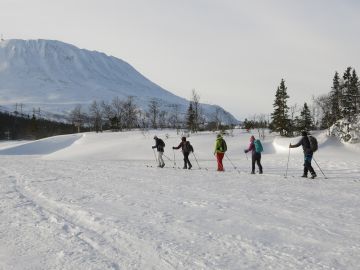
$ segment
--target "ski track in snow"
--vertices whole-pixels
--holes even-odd
[[[249,175],[249,160],[232,158],[238,172],[224,159],[226,173],[214,172],[214,160],[200,159],[202,170],[186,170],[170,168],[175,165],[168,161],[166,168],[146,167],[155,163],[149,159],[139,160],[51,160],[36,156],[0,156],[0,217],[2,221],[0,227],[0,269],[357,269],[360,262],[360,223],[359,176],[360,160],[345,156],[335,160],[331,152],[320,155],[318,160],[329,179],[324,179],[316,166],[319,178],[312,180],[292,176],[301,175],[301,155],[291,155],[287,180],[283,177],[287,159],[283,154],[263,156],[265,175]],[[193,160],[194,169],[198,164]],[[182,163],[178,159],[177,166]]]

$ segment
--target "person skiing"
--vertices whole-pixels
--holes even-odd
[[[310,177],[313,179],[318,176],[317,175],[314,170],[311,164],[311,163],[313,156],[313,151],[311,148],[311,146],[310,141],[308,137],[308,133],[305,131],[303,131],[301,140],[296,144],[292,145],[290,142],[289,148],[296,148],[300,146],[302,146],[304,154],[304,172],[302,176],[302,177],[307,178],[308,174],[308,172],[309,170],[312,176]]]
[[[183,157],[184,155],[184,165],[183,169],[189,169],[189,171],[192,167],[192,165],[189,160],[189,156],[190,152],[194,152],[194,150],[192,146],[189,141],[186,140],[186,137],[182,137],[181,140],[180,144],[176,147],[171,147],[174,149],[182,149]]]
[[[227,146],[225,141],[221,135],[222,134],[218,134],[217,137],[215,144],[214,156],[215,155],[216,155],[218,168],[217,167],[217,171],[224,171],[223,163],[222,162],[224,155],[227,150]]]
[[[156,148],[158,153],[158,167],[164,168],[165,164],[162,157],[163,156],[165,144],[163,140],[159,138],[155,135],[154,138],[155,142],[155,146],[152,146],[152,149]]]
[[[251,136],[250,139],[250,144],[248,148],[244,150],[245,153],[252,152],[252,169],[251,174],[255,174],[255,163],[256,163],[259,169],[259,174],[262,174],[263,172],[263,168],[261,164],[261,156],[262,146],[257,148],[255,144],[255,141],[256,141],[254,136]],[[256,142],[261,144],[259,140],[256,140],[259,142]]]

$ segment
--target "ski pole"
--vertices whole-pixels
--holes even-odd
[[[248,157],[247,153],[245,152],[246,159],[249,160]]]
[[[175,154],[175,150],[173,149],[174,163],[174,168],[176,168],[176,163]]]
[[[225,155],[232,165],[236,171],[240,174],[241,174],[240,171],[237,170],[237,168],[227,155],[225,152]]]
[[[328,179],[324,173],[315,159],[313,157],[313,159],[321,172],[326,180],[327,179]]]
[[[287,162],[287,166],[285,176],[286,179],[287,177],[288,169],[290,154],[290,149],[291,149],[289,146],[288,158]]]
[[[154,147],[153,150],[153,151],[155,158],[156,162],[158,162],[155,151]]]
[[[169,157],[164,154],[162,155],[170,161],[172,161]]]
[[[197,164],[200,170],[201,170],[201,168],[197,159],[193,151],[192,154],[193,154]]]

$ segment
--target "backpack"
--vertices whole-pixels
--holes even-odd
[[[316,138],[312,136],[308,136],[310,145],[310,148],[312,152],[316,152],[318,149],[318,142]]]
[[[222,152],[226,152],[227,150],[227,145],[224,139],[222,139],[221,146]]]
[[[189,153],[194,151],[192,146],[189,141],[186,141],[184,146],[183,148],[183,152],[185,152]]]
[[[263,152],[263,147],[260,140],[256,139],[257,140],[254,140],[255,151],[256,153],[260,153]]]
[[[165,144],[163,140],[161,139],[159,139],[159,147],[160,145],[163,149],[165,146]]]

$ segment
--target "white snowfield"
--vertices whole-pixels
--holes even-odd
[[[190,136],[201,170],[191,154],[192,170],[182,170],[182,153],[178,150],[174,152],[170,147],[178,145],[181,136],[170,130],[144,133],[139,131],[116,133],[89,133],[56,137],[13,145],[0,143],[0,270],[51,269],[275,269],[360,269],[360,169],[359,148],[345,146],[322,133],[316,134],[321,147],[314,157],[328,178],[324,178],[314,162],[312,163],[319,177],[313,180],[301,178],[303,158],[301,149],[291,149],[288,178],[284,178],[289,153],[288,144],[297,142],[299,138],[285,139],[268,136],[263,143],[265,149],[262,159],[265,174],[250,175],[250,163],[243,151],[248,146],[250,134],[237,130],[232,137],[225,137],[228,147],[227,156],[232,160],[224,159],[225,173],[217,172],[213,151],[216,133],[201,133]],[[166,147],[165,169],[157,168],[152,147],[154,134],[164,139]],[[172,162],[175,153],[176,165]]]

